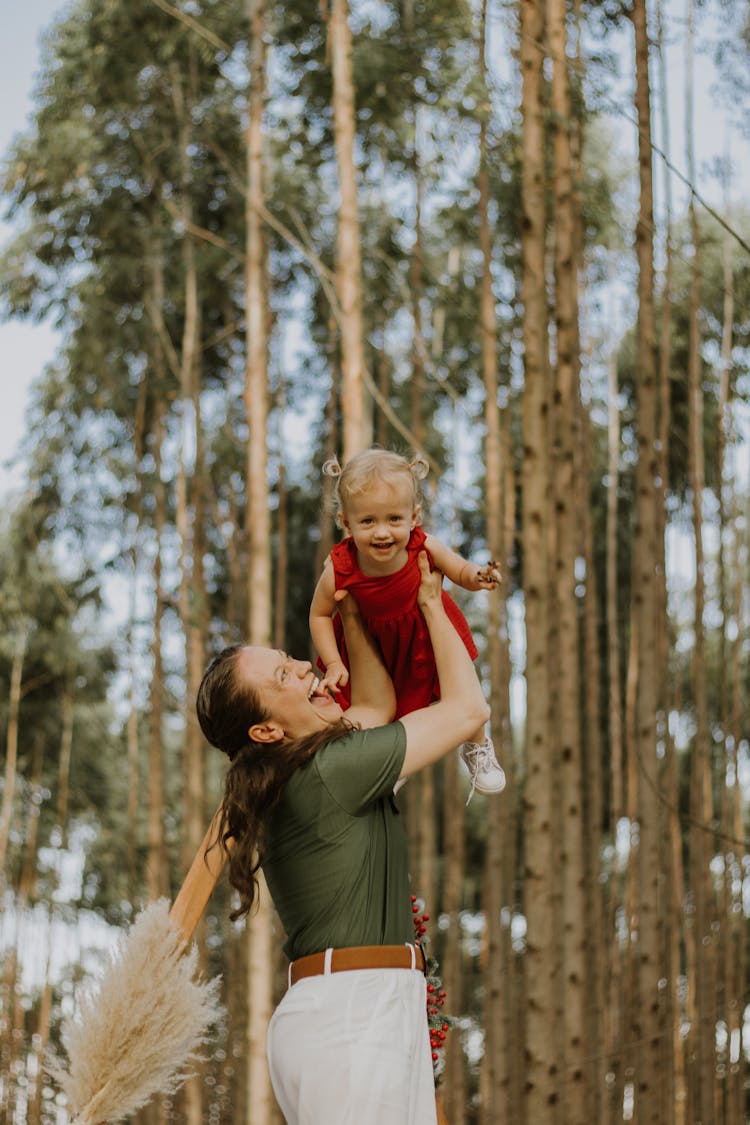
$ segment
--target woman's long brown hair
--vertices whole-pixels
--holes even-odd
[[[231,885],[238,891],[241,904],[229,914],[233,921],[249,912],[257,895],[259,871],[267,853],[268,833],[273,812],[282,795],[285,784],[294,772],[312,759],[319,750],[353,729],[353,725],[343,718],[335,724],[311,736],[291,742],[271,744],[250,742],[234,758],[226,775],[224,795],[218,828],[219,843],[228,853],[228,874]]]
[[[250,685],[238,683],[235,673],[236,663],[243,646],[236,645],[223,650],[207,668],[199,689],[196,705],[199,722],[207,740],[228,755],[231,763],[225,779],[225,790],[215,840],[209,847],[220,845],[227,853],[229,882],[239,893],[240,904],[229,916],[234,920],[248,913],[257,895],[258,872],[265,858],[272,814],[292,773],[313,758],[320,749],[356,727],[345,718],[310,736],[293,741],[269,744],[248,739],[248,728],[270,717],[256,690]]]

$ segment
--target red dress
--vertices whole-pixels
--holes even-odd
[[[385,665],[393,680],[397,699],[396,718],[426,706],[441,696],[433,651],[426,623],[417,603],[417,594],[421,581],[417,555],[424,547],[426,536],[421,527],[414,527],[407,545],[407,561],[398,572],[385,576],[365,576],[357,565],[355,541],[349,536],[334,547],[330,556],[334,571],[335,589],[348,589],[356,599],[364,622],[379,645]],[[443,591],[442,598],[446,613],[461,637],[472,659],[478,654],[466,619],[452,598]],[[348,663],[340,616],[336,613],[333,619],[335,634],[343,662]],[[346,708],[350,703],[348,684],[335,698]]]

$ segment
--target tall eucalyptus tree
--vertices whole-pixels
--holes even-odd
[[[578,319],[579,248],[576,233],[580,220],[576,213],[581,201],[573,186],[572,117],[566,4],[557,0],[550,0],[547,7],[549,46],[552,65],[551,110],[554,241],[554,279],[555,349],[550,427],[552,450],[553,510],[555,514],[554,599],[558,630],[556,661],[557,699],[554,752],[558,758],[561,801],[561,847],[560,864],[562,903],[561,965],[563,1009],[563,1082],[561,1094],[562,1119],[568,1124],[583,1123],[588,1119],[585,1002],[589,993],[585,919],[584,804],[580,709],[581,697],[576,563],[580,553],[575,499],[576,461],[580,444],[580,369]]]
[[[247,0],[250,27],[248,108],[246,133],[245,282],[246,355],[245,360],[245,405],[247,424],[246,481],[246,524],[248,536],[247,634],[250,644],[267,646],[271,645],[271,543],[268,487],[268,364],[266,242],[262,214],[266,197],[266,171],[264,157],[264,105],[267,84],[265,43],[267,20],[265,0]],[[248,1019],[247,1032],[247,1119],[265,1125],[271,1121],[273,1100],[265,1053],[265,1036],[272,1009],[272,910],[267,888],[262,887],[259,907],[247,922],[247,963]]]
[[[545,120],[543,81],[545,6],[537,0],[520,0],[520,39],[522,131],[522,168],[521,289],[524,356],[522,498],[523,581],[525,613],[527,698],[534,701],[526,713],[524,817],[525,854],[524,871],[524,912],[528,921],[524,962],[524,999],[526,1011],[526,1053],[525,1111],[528,1122],[548,1119],[549,1107],[556,1102],[555,1076],[560,1071],[560,1038],[553,1033],[557,974],[552,904],[555,863],[553,857],[553,801],[554,773],[548,752],[551,734],[551,689],[547,627],[551,619],[549,589],[550,466],[548,462],[550,409],[547,309],[545,286],[546,231]]]
[[[656,741],[657,683],[653,662],[658,649],[657,615],[659,603],[656,571],[660,554],[656,536],[661,525],[657,510],[657,377],[655,345],[653,234],[654,225],[649,42],[646,2],[635,0],[631,14],[634,32],[636,77],[635,104],[638,126],[639,210],[636,232],[638,276],[637,368],[636,373],[637,422],[637,452],[635,518],[631,595],[631,630],[635,640],[636,688],[634,736],[636,755],[638,837],[637,850],[638,928],[635,942],[637,991],[631,1035],[636,1048],[635,1097],[640,1122],[655,1124],[664,1120],[659,1080],[661,1051],[665,1049],[661,981],[664,919],[659,900],[660,851],[659,846],[661,812]]]

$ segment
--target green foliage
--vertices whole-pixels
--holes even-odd
[[[715,492],[718,487],[718,469],[719,403],[724,296],[724,233],[713,220],[701,220],[701,285],[699,321],[701,340],[701,378],[703,393],[703,440],[706,486]],[[688,231],[679,226],[675,232],[675,254],[671,296],[670,370],[669,379],[670,405],[670,428],[668,458],[668,486],[679,502],[684,501],[688,479],[688,386],[687,379],[689,332],[690,265]],[[747,398],[749,369],[748,336],[750,325],[741,315],[734,323],[730,390],[730,397]],[[637,424],[633,378],[635,361],[634,334],[631,330],[624,338],[618,361],[620,387],[627,397],[627,405],[623,415],[625,441],[633,442],[632,428]],[[748,306],[748,265],[745,256],[736,253],[733,259],[733,286],[738,309]]]
[[[73,732],[67,830],[77,823],[103,824],[117,806],[116,726],[107,693],[118,663],[112,644],[91,629],[101,604],[99,579],[89,572],[59,564],[51,543],[38,540],[37,512],[23,507],[6,514],[0,536],[0,617],[3,639],[0,643],[0,675],[5,683],[10,683],[11,667],[21,633],[25,638],[18,723],[18,784],[12,818],[12,853],[6,874],[15,880],[22,864],[26,816],[32,801],[39,812],[39,841],[48,845],[61,843],[58,807],[60,788],[60,757],[66,695],[73,705]],[[38,795],[30,789],[33,760],[41,752],[43,765]],[[0,699],[0,737],[5,745],[8,717],[8,696]]]

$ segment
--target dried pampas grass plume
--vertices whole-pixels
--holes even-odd
[[[185,950],[185,934],[169,915],[169,903],[163,898],[141,910],[127,934],[119,942],[101,979],[85,990],[78,999],[78,1012],[63,1025],[62,1040],[69,1061],[68,1066],[53,1058],[46,1068],[66,1093],[79,1125],[116,1121],[144,1106],[156,1093],[173,1094],[194,1071],[201,1045],[206,1041],[208,1028],[222,1016],[217,994],[221,979],[206,981],[197,978],[197,949]]]

